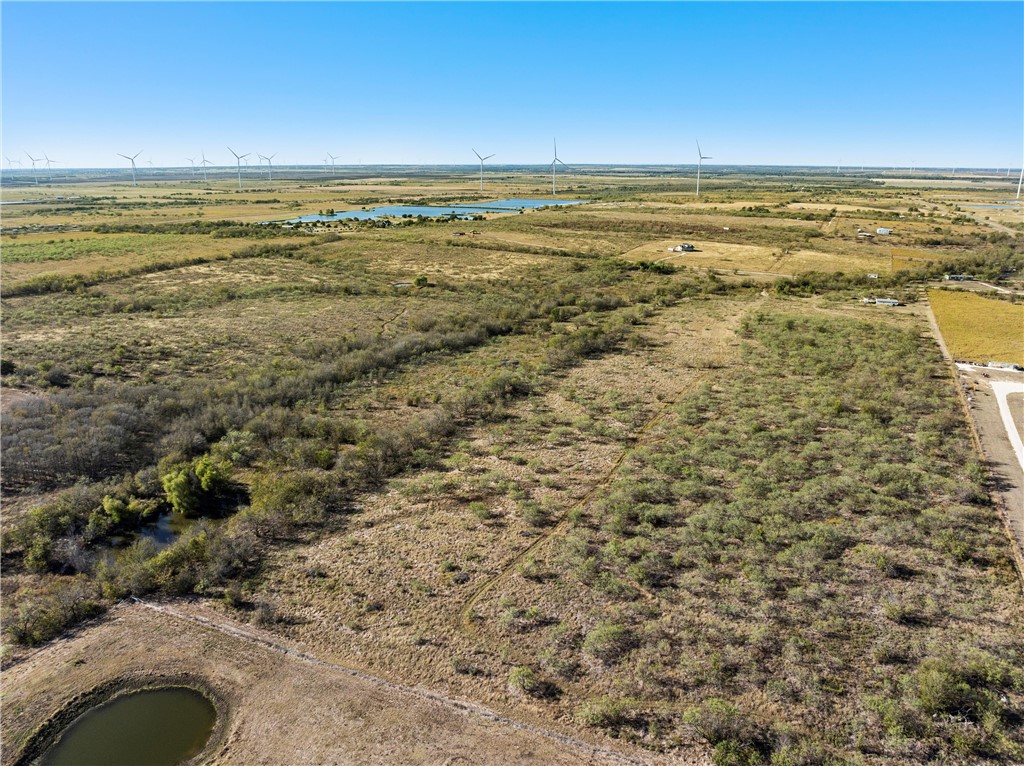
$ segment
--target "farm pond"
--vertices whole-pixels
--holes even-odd
[[[216,720],[216,707],[205,695],[191,688],[175,686],[145,690],[120,695],[84,713],[71,723],[39,761],[40,766],[172,766],[194,757],[203,750],[214,728]]]

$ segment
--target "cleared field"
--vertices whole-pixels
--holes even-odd
[[[1012,304],[1005,301],[983,297],[972,293],[941,290],[929,290],[928,298],[950,353],[957,360],[984,364],[990,361],[1007,362],[1024,365],[1024,306]]]
[[[674,253],[669,250],[682,242],[677,239],[647,243],[624,253],[623,257],[630,260],[664,262],[675,266],[728,271],[733,270],[784,275],[793,275],[808,271],[833,272],[876,271],[889,271],[889,255],[828,253],[812,250],[793,250],[786,252],[778,248],[697,240],[686,240],[697,249],[692,252]]]
[[[359,765],[474,763],[489,765],[542,763],[569,766],[583,762],[598,764],[656,764],[668,761],[648,754],[622,752],[622,746],[594,736],[571,739],[564,732],[544,727],[534,714],[520,723],[503,720],[496,713],[438,694],[383,684],[368,675],[351,672],[347,667],[302,655],[292,646],[286,655],[281,639],[248,626],[225,623],[224,629],[190,620],[217,617],[196,609],[174,615],[136,605],[118,607],[102,625],[68,641],[52,645],[17,667],[5,671],[4,766],[15,764],[18,750],[39,723],[86,691],[116,679],[130,681],[200,677],[225,703],[223,730],[204,764],[261,763],[300,766],[336,763]],[[707,761],[697,756],[671,763],[699,765]]]
[[[4,242],[0,276],[7,285],[16,285],[27,279],[44,274],[70,275],[89,274],[102,270],[128,269],[158,262],[184,261],[196,258],[215,258],[225,256],[245,246],[236,239],[212,239],[208,236],[171,234],[144,235],[140,234],[80,234],[56,238],[52,235],[38,235]],[[287,241],[281,238],[261,241],[267,243]]]

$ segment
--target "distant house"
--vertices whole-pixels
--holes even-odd
[[[875,273],[868,273],[867,276],[868,279],[877,279],[879,278],[879,274]]]
[[[899,301],[894,299],[882,298],[876,298],[874,302],[877,305],[889,306],[891,307],[900,305]]]
[[[885,228],[881,227],[876,229],[876,234],[881,235],[890,235],[893,231],[889,228]]]
[[[973,281],[973,276],[964,274],[944,274],[944,280],[953,281]]]
[[[695,247],[691,244],[681,244],[672,248],[672,252],[691,252],[695,251]]]

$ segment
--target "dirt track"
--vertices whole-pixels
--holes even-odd
[[[1000,397],[994,389],[993,382],[1000,388],[1015,387],[1024,384],[1024,373],[1000,371],[958,364],[960,382],[970,399],[970,411],[978,432],[989,468],[995,483],[995,490],[1003,504],[1009,528],[1015,539],[1019,549],[1024,555],[1024,472],[1007,425],[1007,420],[1000,411]],[[1003,401],[1003,407],[1019,407],[1020,399],[1012,394]],[[1019,418],[1011,418],[1017,442],[1021,440]]]
[[[1001,414],[998,399],[990,384],[992,380],[1021,382],[1024,378],[1023,373],[988,369],[966,365],[956,365],[955,370],[962,393],[978,435],[983,456],[994,482],[994,493],[1001,504],[1009,533],[1016,542],[1018,563],[1024,560],[1024,473]],[[927,307],[927,317],[933,334],[945,359],[953,366],[953,360],[944,341],[930,306]],[[1015,417],[1014,421],[1019,425],[1020,419]]]
[[[231,711],[223,742],[212,764],[462,764],[659,764],[671,761],[624,748],[622,752],[522,722],[432,691],[403,687],[307,654],[268,637],[250,626],[235,624],[194,604],[171,608],[140,604],[118,605],[104,621],[68,639],[55,642],[5,672],[3,766],[12,765],[23,742],[36,727],[76,695],[115,677],[135,678],[186,673],[203,677],[226,700]],[[676,763],[703,763],[699,760],[672,761]]]

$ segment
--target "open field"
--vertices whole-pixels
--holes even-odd
[[[52,645],[6,673],[4,764],[11,764],[16,751],[9,746],[23,741],[40,719],[69,703],[75,690],[86,691],[111,679],[138,679],[203,677],[224,699],[231,712],[224,731],[205,763],[326,764],[551,763],[636,764],[665,762],[646,754],[610,751],[609,742],[598,737],[574,738],[529,721],[514,723],[468,703],[382,683],[369,676],[285,649],[279,638],[245,626],[202,624],[202,611],[158,612],[138,604],[116,608],[102,625],[68,641]],[[298,741],[296,730],[309,733]]]
[[[928,332],[924,285],[945,271],[969,271],[1013,290],[1024,265],[1021,239],[960,213],[1005,191],[897,186],[860,177],[792,179],[711,174],[696,202],[689,177],[599,170],[563,179],[566,193],[592,203],[455,221],[331,222],[287,229],[253,224],[330,208],[480,200],[472,179],[378,170],[353,178],[295,178],[238,191],[230,179],[126,184],[87,180],[42,205],[4,207],[3,244],[3,661],[14,692],[5,693],[4,764],[15,763],[24,739],[70,699],[118,676],[199,676],[228,701],[227,731],[214,762],[276,763],[300,735],[299,763],[616,762],[825,764],[1010,763],[1024,759],[1024,597],[985,466],[974,452],[955,387]],[[498,173],[484,198],[544,195],[544,176]],[[973,299],[1015,313],[1012,302],[931,290],[930,301]],[[146,532],[173,513],[177,532],[160,544]],[[898,297],[895,309],[860,303],[867,295]],[[169,612],[121,602],[130,596],[161,602]],[[894,232],[867,242],[857,231],[882,226]],[[988,326],[967,344],[999,337]],[[1014,313],[995,326],[1021,327]],[[697,252],[667,252],[687,241]]]
[[[957,360],[984,364],[990,361],[1003,362],[1024,365],[1024,306],[1018,305],[972,293],[946,290],[930,290],[928,297],[951,355]]]

